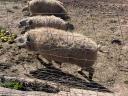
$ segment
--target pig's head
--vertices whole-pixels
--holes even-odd
[[[28,19],[24,19],[20,21],[19,20],[18,27],[18,28],[22,29],[22,35],[24,33],[31,28],[33,22],[31,22],[33,21]]]

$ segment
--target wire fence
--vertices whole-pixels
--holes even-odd
[[[70,16],[72,20],[66,21],[71,23],[76,27],[72,34],[71,32],[61,36],[61,40],[64,36],[67,42],[72,41],[71,43],[76,40],[79,44],[79,37],[82,44],[86,43],[86,38],[74,36],[73,37],[74,33],[83,34],[79,36],[85,35],[93,40],[102,47],[98,51],[98,55],[94,65],[94,77],[92,82],[89,82],[87,76],[78,74],[75,70],[79,70],[79,66],[66,63],[58,66],[60,62],[56,62],[52,61],[52,66],[48,61],[48,64],[44,63],[41,59],[34,60],[36,56],[32,57],[34,55],[28,52],[30,51],[26,51],[19,49],[11,49],[4,51],[0,51],[1,56],[0,57],[1,58],[8,55],[9,63],[13,63],[15,64],[8,69],[3,70],[1,69],[4,68],[2,64],[7,62],[2,59],[0,61],[1,66],[0,70],[4,71],[3,72],[3,75],[1,71],[0,72],[0,78],[4,78],[4,82],[17,81],[22,83],[24,87],[23,91],[7,89],[0,87],[0,95],[15,96],[121,96],[125,95],[125,91],[120,95],[112,90],[113,86],[117,83],[123,82],[127,80],[127,66],[125,67],[123,66],[127,65],[128,57],[127,49],[126,49],[128,41],[128,35],[127,28],[128,30],[127,22],[128,18],[127,17],[127,9],[128,5],[124,2],[120,3],[113,3],[97,1],[98,2],[90,2],[82,0],[81,1],[73,0],[69,1],[63,0],[59,0],[63,2],[65,6],[69,16]],[[1,20],[0,26],[4,27],[12,33],[17,33],[20,37],[19,30],[17,27],[18,22],[23,18],[28,18],[25,16],[23,16],[22,9],[27,4],[20,0],[0,0],[0,22]],[[47,45],[45,49],[47,50],[41,50],[40,53],[45,51],[45,55],[49,57],[49,59],[53,58],[53,57],[61,59],[62,58],[67,61],[74,60],[79,62],[94,61],[89,59],[83,58],[85,56],[77,57],[80,55],[78,51],[82,52],[89,56],[88,52],[85,52],[91,48],[78,48],[79,45],[77,46],[77,50],[72,51],[70,47],[74,45],[70,43],[69,48],[63,46],[59,47],[56,45],[53,46]],[[51,37],[58,38],[56,34],[49,32],[47,39]],[[19,71],[14,72],[15,76],[10,75],[12,67]],[[70,56],[70,52],[78,58]],[[56,54],[57,50],[62,53]],[[87,64],[87,71],[90,71]],[[57,41],[60,43],[64,43],[66,42]],[[124,68],[125,72],[123,74],[122,71]],[[119,92],[124,89],[119,89],[118,88]],[[50,44],[51,44],[55,41],[51,41]],[[54,54],[50,54],[51,51]],[[20,58],[17,61],[16,58]],[[1,41],[0,43],[4,45]],[[3,79],[0,80],[2,82]],[[35,48],[35,46],[32,47]],[[35,43],[30,43],[33,44]]]

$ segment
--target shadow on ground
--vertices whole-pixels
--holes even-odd
[[[94,81],[89,83],[89,82],[86,81],[80,78],[74,76],[70,74],[62,72],[61,70],[56,68],[52,66],[48,67],[40,69],[33,71],[30,72],[30,73],[33,77],[38,79],[51,81],[56,83],[60,83],[67,86],[71,88],[71,87],[76,88],[90,90],[102,92],[108,92],[112,93],[110,90],[99,84]]]

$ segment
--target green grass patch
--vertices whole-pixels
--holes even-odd
[[[14,39],[18,36],[15,34],[11,33],[4,28],[0,27],[0,41],[3,42],[8,42],[9,44],[14,42]]]
[[[13,81],[8,82],[0,83],[1,88],[2,87],[14,89],[18,90],[22,90],[23,88],[23,84],[19,82]]]

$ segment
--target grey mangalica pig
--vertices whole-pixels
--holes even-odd
[[[84,70],[89,72],[89,76],[88,79],[91,80],[94,72],[94,70],[92,67],[95,62],[97,58],[97,53],[98,47],[97,45],[92,39],[88,38],[85,36],[75,33],[65,32],[64,30],[60,30],[52,28],[37,28],[39,29],[34,29],[27,32],[23,35],[17,38],[16,40],[16,44],[19,46],[26,48],[31,51],[33,51],[40,54],[41,55],[49,61],[53,60],[56,62],[65,63],[76,64],[81,67],[80,73],[83,73],[83,69]]]
[[[19,28],[23,28],[23,30],[24,32],[30,29],[32,29],[40,27],[50,27],[58,29],[67,30],[73,30],[74,28],[75,27],[71,24],[58,17],[51,15],[53,16],[40,16],[28,17],[21,20],[20,21],[18,24],[19,26]]]
[[[32,1],[28,1],[28,6],[27,6],[22,9],[23,13],[25,11],[29,11],[31,16],[40,15],[54,15],[58,17],[62,17],[60,18],[67,20],[65,19],[70,19],[70,18],[67,13],[66,9],[64,8],[63,3],[57,0],[30,0]]]

